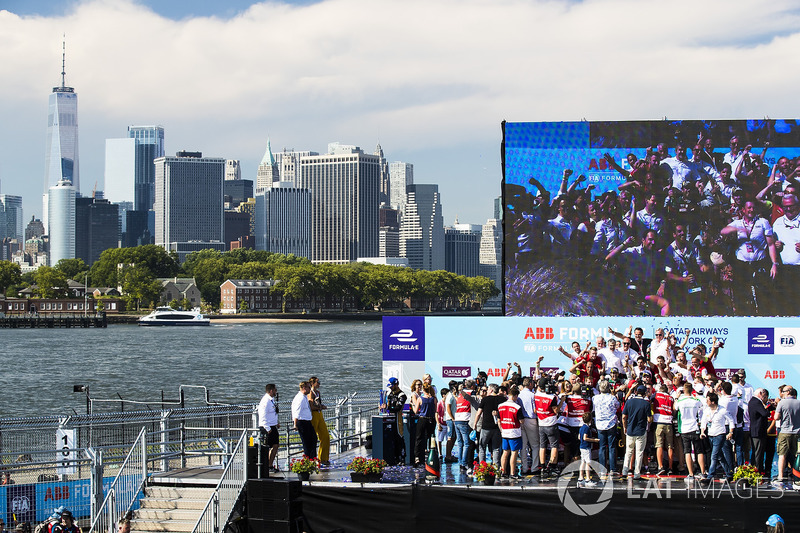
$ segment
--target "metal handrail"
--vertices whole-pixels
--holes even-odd
[[[218,483],[193,528],[191,533],[217,533],[221,531],[231,512],[247,479],[247,448],[244,441],[251,429],[244,429],[234,449]]]
[[[117,475],[109,487],[107,494],[92,520],[92,524],[89,533],[100,531],[107,531],[116,521],[118,516],[122,516],[131,510],[136,500],[137,495],[141,493],[147,478],[147,453],[146,428],[142,427],[125,460],[120,467]],[[136,471],[128,472],[132,469],[139,470],[140,477],[136,478],[135,491],[129,491],[125,486],[119,491],[124,498],[127,494],[128,498],[118,502],[117,499],[118,486],[120,480],[125,481],[124,476],[137,475]],[[140,448],[141,465],[135,464],[137,448]],[[122,509],[125,511],[117,513],[118,509]],[[131,464],[133,468],[127,468]]]

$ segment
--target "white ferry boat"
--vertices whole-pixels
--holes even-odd
[[[203,316],[197,309],[189,311],[177,310],[167,307],[158,307],[148,315],[140,318],[138,322],[139,326],[206,326],[210,325],[210,319]]]

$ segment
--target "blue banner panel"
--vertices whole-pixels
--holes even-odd
[[[425,361],[425,317],[383,317],[383,327],[382,331],[383,343],[383,359],[393,361]]]
[[[766,318],[722,317],[718,318],[672,317],[436,317],[418,318],[424,322],[424,338],[420,335],[418,341],[424,344],[413,354],[426,354],[424,359],[409,358],[406,350],[388,351],[388,344],[397,344],[396,337],[390,336],[402,329],[412,329],[415,338],[422,329],[417,323],[397,322],[386,317],[383,324],[384,352],[384,375],[401,376],[401,386],[407,389],[412,378],[422,378],[423,368],[419,361],[424,361],[424,371],[431,374],[437,387],[445,386],[452,379],[459,380],[476,376],[479,371],[487,372],[489,383],[501,383],[510,362],[514,371],[518,362],[524,376],[530,374],[541,356],[541,367],[568,370],[572,362],[559,351],[559,346],[570,352],[572,342],[596,344],[597,337],[611,338],[634,328],[642,328],[645,339],[652,339],[656,328],[663,328],[667,334],[674,333],[679,345],[686,341],[687,352],[702,343],[710,349],[716,338],[723,346],[714,362],[717,371],[746,369],[748,382],[755,387],[764,386],[774,397],[778,385],[785,383],[800,384],[800,349],[794,339],[800,338],[800,324],[796,318]]]
[[[35,485],[12,485],[7,487],[6,492],[6,523],[13,524],[24,522],[34,523],[36,516],[36,508]]]

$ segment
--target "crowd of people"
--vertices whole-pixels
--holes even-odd
[[[644,160],[629,153],[624,168],[608,153],[604,154],[608,166],[623,176],[624,182],[615,190],[597,195],[583,174],[570,182],[573,170],[565,168],[558,192],[548,191],[535,176],[528,181],[534,192],[520,185],[506,185],[507,227],[514,227],[506,241],[509,290],[514,308],[516,277],[524,277],[545,262],[584,263],[591,272],[603,271],[606,284],[610,278],[633,297],[647,314],[676,315],[798,315],[798,299],[786,297],[800,281],[800,158],[779,157],[772,167],[765,163],[769,142],[756,154],[750,145],[743,146],[738,136],[730,137],[729,152],[717,152],[710,137],[700,136],[693,142],[676,141],[673,147],[663,143],[647,150]]]
[[[642,328],[629,328],[624,333],[608,329],[608,338],[597,337],[595,343],[572,343],[571,351],[559,346],[561,353],[569,359],[570,371],[542,370],[540,356],[532,376],[524,376],[520,365],[509,363],[501,383],[488,383],[485,372],[459,382],[454,380],[438,396],[429,374],[411,384],[410,398],[400,388],[397,378],[390,378],[389,411],[399,413],[408,399],[412,416],[416,418],[415,463],[419,467],[433,448],[444,463],[457,462],[461,470],[471,476],[474,462],[485,460],[499,466],[504,477],[515,478],[528,475],[557,476],[563,465],[582,460],[580,484],[595,485],[588,463],[596,444],[599,462],[606,468],[607,475],[640,478],[646,465],[655,463],[650,473],[658,476],[685,475],[689,481],[708,482],[716,478],[732,479],[736,466],[753,464],[769,482],[776,452],[778,457],[774,485],[789,489],[791,476],[800,432],[800,405],[795,387],[781,384],[773,400],[767,390],[748,385],[745,369],[718,376],[714,363],[725,344],[713,337],[711,345],[687,346],[689,330],[679,344],[675,333],[656,328],[653,339],[645,338]]]
[[[328,407],[322,401],[320,390],[321,383],[319,377],[314,376],[298,384],[298,391],[294,397],[291,405],[293,429],[298,432],[303,448],[303,455],[312,459],[318,459],[321,466],[330,466],[330,435],[322,412]],[[280,471],[277,461],[279,446],[279,432],[280,426],[278,418],[279,406],[278,407],[279,396],[277,387],[273,382],[265,385],[265,392],[257,407],[260,435],[260,444],[267,449],[267,458],[262,459],[270,470],[276,472]]]

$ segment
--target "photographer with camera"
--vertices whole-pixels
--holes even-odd
[[[556,393],[556,387],[551,377],[547,376],[539,379],[537,386],[537,391],[534,395],[534,401],[539,430],[539,457],[543,476],[553,472],[557,470],[559,437],[557,425],[558,416],[561,410],[562,402]],[[550,447],[550,459],[547,463],[547,451]]]

